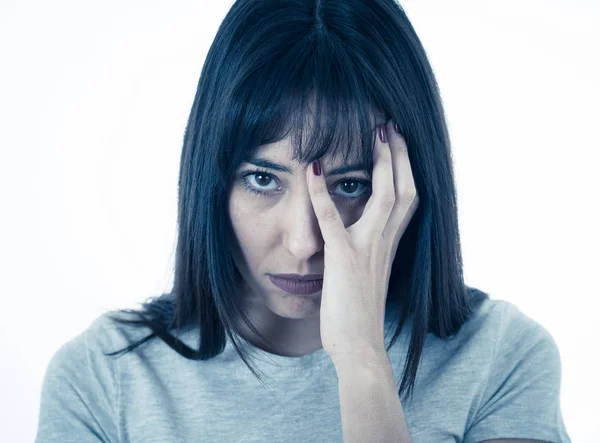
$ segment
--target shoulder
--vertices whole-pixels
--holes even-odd
[[[50,360],[46,373],[46,378],[54,378],[58,381],[65,382],[76,379],[81,380],[86,376],[92,376],[92,374],[105,375],[111,378],[114,371],[113,364],[109,362],[109,357],[103,354],[115,351],[113,340],[114,331],[110,330],[110,320],[105,313],[93,320],[85,329],[63,344],[55,351]]]
[[[515,411],[522,408],[531,412],[531,418],[535,417],[534,410],[539,418],[551,422],[560,413],[559,404],[561,380],[561,359],[558,347],[550,332],[541,324],[524,313],[513,303],[506,301],[497,301],[488,325],[488,336],[493,338],[489,345],[486,391],[482,398],[487,400],[487,406],[491,411],[506,404],[508,409]]]
[[[544,372],[548,377],[547,384],[558,385],[560,376],[560,355],[556,342],[546,327],[523,312],[514,303],[504,300],[490,298],[482,301],[473,311],[469,319],[464,323],[456,334],[447,339],[441,339],[437,337],[428,337],[435,355],[442,358],[461,362],[480,369],[489,377],[488,382],[495,379],[500,381],[510,376],[514,379],[519,374],[529,377],[538,375],[539,365],[544,365]],[[518,372],[513,370],[518,367]]]
[[[150,328],[142,327],[136,328],[118,323],[113,320],[114,316],[121,318],[134,318],[129,314],[124,314],[120,312],[109,311],[101,314],[94,318],[87,327],[59,347],[52,356],[47,371],[47,376],[56,376],[64,380],[71,376],[80,379],[86,376],[92,377],[103,376],[115,383],[115,374],[118,369],[118,363],[116,358],[107,354],[120,350],[129,345],[132,340],[136,340],[145,336],[150,332]]]
[[[117,363],[115,359],[104,354],[115,351],[109,330],[109,319],[103,314],[97,318],[84,330],[58,348],[51,358],[45,373],[42,386],[39,420],[36,442],[55,441],[59,435],[62,441],[67,441],[66,436],[77,437],[79,441],[88,441],[92,435],[105,435],[116,441],[116,428],[115,419],[119,406],[119,387]]]
[[[96,318],[82,331],[78,333],[72,338],[60,346],[54,354],[51,361],[52,364],[61,366],[69,362],[82,361],[87,360],[89,351],[96,351],[105,350],[105,352],[110,352],[111,348],[110,338],[106,328],[109,321],[105,313]]]
[[[552,348],[556,346],[553,338],[547,329],[541,323],[527,315],[513,303],[506,300],[489,298],[482,301],[473,312],[470,319],[464,324],[458,335],[478,335],[486,340],[493,339],[492,345],[495,351],[501,350],[507,343],[513,348],[523,348],[542,345],[546,348]]]
[[[513,303],[503,300],[490,300],[491,305],[489,326],[493,326],[496,331],[496,338],[494,348],[494,360],[512,357],[516,359],[528,357],[528,360],[543,359],[548,363],[554,364],[559,363],[560,357],[556,342],[546,327],[523,312]]]
[[[465,443],[479,442],[501,437],[517,437],[549,441],[570,441],[566,432],[560,407],[561,361],[558,347],[553,337],[544,326],[524,313],[513,303],[502,300],[489,300],[482,304],[480,313],[476,314],[473,319],[479,326],[483,340],[477,344],[484,352],[474,353],[475,362],[485,366],[481,388],[475,397],[477,407],[464,439]]]

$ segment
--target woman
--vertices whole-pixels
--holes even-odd
[[[450,142],[437,84],[423,48],[402,8],[392,0],[238,0],[225,18],[207,55],[185,133],[179,181],[178,243],[173,291],[144,303],[141,309],[106,313],[53,356],[44,381],[37,442],[135,441],[402,442],[569,441],[560,410],[560,356],[549,332],[506,302],[464,285]]]

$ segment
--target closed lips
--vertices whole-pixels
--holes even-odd
[[[323,279],[323,275],[316,274],[312,274],[304,276],[289,274],[274,274],[273,277],[281,279],[297,281],[312,281],[321,280]]]
[[[303,295],[314,294],[320,291],[323,285],[323,279],[319,278],[310,280],[303,280],[296,278],[283,278],[273,275],[268,276],[274,284],[281,289],[291,294],[298,295]]]

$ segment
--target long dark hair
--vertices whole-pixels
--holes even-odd
[[[244,311],[236,286],[241,277],[232,257],[239,250],[228,214],[228,195],[235,170],[261,145],[279,141],[291,133],[294,137],[295,159],[306,163],[330,153],[341,153],[346,160],[356,139],[364,162],[372,172],[373,132],[369,112],[376,108],[398,124],[407,144],[420,204],[398,246],[389,283],[388,304],[397,306],[397,327],[388,348],[396,341],[409,314],[414,318],[408,355],[398,395],[411,394],[427,332],[444,339],[451,338],[470,317],[478,303],[489,296],[464,284],[455,187],[449,136],[437,83],[423,47],[403,9],[393,0],[237,0],[223,21],[205,60],[184,137],[178,186],[178,234],[173,291],[143,302],[140,310],[123,309],[114,312],[134,314],[135,318],[110,317],[121,324],[149,327],[153,333],[108,356],[128,352],[156,336],[186,359],[208,360],[225,350],[226,334],[251,372],[261,380],[235,336],[240,318],[260,337]],[[172,334],[188,325],[199,327],[199,349],[192,349]],[[310,137],[305,141],[304,125],[310,125]]]

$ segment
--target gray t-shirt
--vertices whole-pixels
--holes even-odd
[[[258,366],[270,388],[266,390],[244,364],[229,341],[223,353],[208,361],[186,360],[157,338],[118,358],[105,356],[101,353],[122,349],[131,339],[145,337],[150,330],[115,324],[103,313],[82,333],[62,346],[51,359],[44,378],[36,443],[137,442],[281,442],[343,442],[336,372],[327,353],[322,349],[302,357],[285,357],[268,353],[248,344]],[[428,333],[418,372],[413,399],[402,405],[413,443],[475,442],[505,438],[534,439],[556,443],[570,442],[562,417],[560,405],[561,365],[558,347],[546,329],[505,300],[487,300],[483,302],[452,341],[444,341]],[[409,316],[409,323],[389,353],[398,388],[408,346],[408,332],[413,320]],[[178,335],[185,343],[197,348],[198,338],[194,331]],[[386,344],[394,331],[387,329]]]

